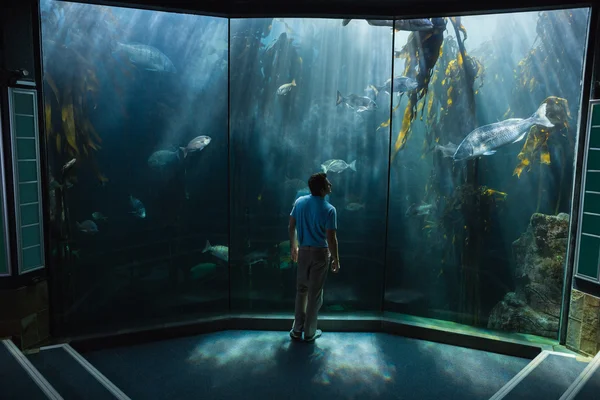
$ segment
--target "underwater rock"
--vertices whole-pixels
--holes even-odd
[[[568,238],[569,214],[561,213],[556,216],[534,213],[531,218],[527,231],[520,238],[513,242],[513,252],[516,263],[516,290],[507,294],[493,309],[488,322],[488,328],[524,333],[553,338],[557,337],[558,332],[563,282],[564,263]]]

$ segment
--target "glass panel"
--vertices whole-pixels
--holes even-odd
[[[38,183],[28,183],[26,184],[19,184],[19,198],[20,204],[24,204],[36,202],[38,201]]]
[[[14,109],[14,113],[18,114],[27,115],[34,115],[34,98],[31,94],[18,93],[14,93],[13,97],[14,103],[13,102]]]
[[[591,129],[590,136],[589,147],[594,148],[600,148],[600,126],[592,128]],[[597,111],[593,114],[595,115],[598,114],[600,110],[600,107],[596,106],[593,108]]]
[[[205,250],[206,243],[228,246],[228,95],[227,91],[228,19],[42,0],[42,42],[44,57],[44,113],[48,137],[50,230],[69,236],[53,235],[48,252],[63,275],[56,280],[70,283],[58,291],[62,297],[60,313],[69,310],[64,329],[71,334],[104,332],[196,318],[228,311],[228,265]],[[65,226],[63,212],[68,213],[71,226]]]
[[[577,268],[577,273],[589,277],[596,279],[598,278],[598,270],[600,247],[600,238],[585,235],[581,235],[579,253],[579,258]]]
[[[25,272],[32,269],[40,267],[43,263],[41,251],[41,246],[31,247],[32,248],[23,249],[22,253],[22,257],[23,263],[21,273]]]
[[[16,136],[18,137],[35,138],[35,131],[34,118],[27,116],[15,115],[16,131]]]
[[[22,235],[22,247],[24,248],[29,247],[35,245],[40,245],[41,241],[40,234],[40,225],[33,225],[31,226],[25,227],[21,229]]]
[[[584,207],[584,212],[599,213],[600,213],[600,194],[594,193],[585,193],[584,196],[584,202],[583,209]]]
[[[589,150],[588,153],[587,169],[590,170],[600,170],[600,150]]]
[[[18,159],[23,159],[32,160],[36,159],[36,141],[33,139],[17,139],[17,155]]]
[[[384,93],[391,70],[392,39],[390,29],[372,26],[363,21],[354,21],[347,27],[338,19],[269,19],[240,19],[231,21],[231,191],[231,305],[233,311],[293,312],[296,292],[297,264],[290,261],[290,244],[287,229],[290,212],[296,199],[305,196],[324,207],[323,199],[309,196],[308,181],[312,174],[326,170],[333,191],[324,199],[336,208],[340,259],[343,272],[338,275],[330,274],[325,284],[322,313],[381,311],[384,270],[386,204],[389,145],[389,128],[378,129],[378,125],[389,118],[391,95]],[[323,230],[312,240],[299,222],[298,227],[303,246],[326,246]],[[247,31],[252,33],[252,45],[246,51]],[[316,223],[325,226],[325,218],[321,217]],[[316,254],[316,258],[323,262],[325,256]],[[260,42],[267,47],[262,52]]]
[[[31,205],[20,206],[21,215],[20,213],[21,221],[21,225],[24,226],[39,223],[39,203],[29,204]]]
[[[584,214],[582,218],[582,233],[587,233],[595,235],[600,236],[600,216],[588,214]]]
[[[525,333],[557,338],[569,220],[571,193],[584,57],[589,9],[564,10],[460,17],[456,19],[430,19],[436,29],[425,35],[415,35],[408,31],[415,22],[398,21],[395,37],[395,74],[415,79],[420,88],[405,95],[393,115],[392,154],[385,310],[445,320],[477,327]],[[511,135],[495,135],[504,127],[510,127]],[[520,316],[527,309],[528,321],[523,323]]]
[[[587,172],[586,174],[585,189],[588,190],[593,191],[600,192],[600,173],[596,172]]]
[[[595,105],[593,109],[592,118],[592,126],[600,126],[600,107],[597,105]]]
[[[19,182],[28,182],[37,180],[37,161],[19,161],[18,166]]]

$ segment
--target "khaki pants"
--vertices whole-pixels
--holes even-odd
[[[297,282],[297,290],[295,306],[295,320],[292,329],[297,332],[304,331],[304,337],[309,338],[315,334],[317,327],[317,320],[318,314],[323,302],[323,289],[329,267],[329,258],[330,254],[328,248],[306,247],[300,247],[298,257]]]

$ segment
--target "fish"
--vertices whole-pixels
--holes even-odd
[[[80,231],[85,233],[90,234],[98,233],[99,231],[97,225],[93,221],[89,220],[84,220],[86,221],[80,222],[82,223],[76,222],[77,227]]]
[[[412,78],[404,76],[396,76],[393,81],[393,91],[396,93],[404,93],[413,90],[417,89],[418,85],[417,81]],[[383,85],[378,87],[373,85],[370,86],[374,90],[376,97],[379,92],[383,91],[389,94],[392,88],[392,81],[390,77]]]
[[[533,115],[526,119],[518,118],[513,118],[490,124],[479,127],[468,134],[459,145],[453,157],[453,161],[459,161],[472,159],[484,155],[493,155],[499,147],[521,141],[527,134],[533,125],[540,125],[549,128],[555,125],[546,117],[546,103],[543,103]]]
[[[93,212],[92,215],[93,219],[97,221],[102,220],[102,221],[106,221],[108,219],[100,212]]]
[[[244,256],[244,261],[247,265],[251,266],[254,264],[266,261],[268,258],[268,252],[266,251],[254,251]]]
[[[345,209],[351,211],[357,211],[365,207],[365,205],[361,203],[350,203],[346,205]]]
[[[428,215],[432,209],[433,208],[433,204],[429,204],[423,203],[420,205],[415,204],[417,203],[412,203],[407,210],[405,214],[405,216],[415,216]]]
[[[374,26],[394,27],[398,32],[399,30],[406,31],[425,31],[434,29],[434,24],[428,19],[409,19],[387,20],[375,20],[367,19],[366,21],[369,25]],[[346,26],[352,19],[342,19],[342,26]]]
[[[291,83],[284,84],[279,87],[277,91],[277,95],[286,95],[291,91],[293,87],[297,86],[294,78]]]
[[[353,169],[351,170],[356,171],[356,159],[349,164],[342,160],[332,159],[333,160],[328,160],[321,164],[321,167],[324,173],[333,172],[340,173],[348,168]]]
[[[377,109],[377,105],[375,101],[368,97],[364,96],[359,96],[355,94],[351,94],[347,97],[345,97],[337,90],[337,95],[336,106],[343,103],[349,108],[356,110],[357,112],[370,111]]]
[[[74,158],[72,159],[63,165],[62,170],[63,173],[69,169],[75,164],[76,160],[76,158]]]
[[[183,154],[184,159],[188,153],[197,152],[203,150],[211,141],[211,137],[207,136],[197,136],[189,142],[186,147],[179,147]]]
[[[229,252],[229,250],[227,246],[218,245],[214,246],[213,247],[207,239],[205,247],[202,251],[202,253],[210,252],[211,254],[220,259],[224,261],[228,262]]]
[[[290,261],[281,261],[279,265],[279,269],[282,270],[290,269],[291,268],[293,263]]]
[[[176,151],[164,150],[159,150],[151,154],[147,161],[148,166],[152,169],[161,171],[177,165],[185,158],[186,153],[183,148]]]
[[[129,212],[133,214],[134,214],[135,217],[142,219],[146,217],[146,212],[144,204],[138,199],[130,195],[129,198],[131,206],[134,210]]]
[[[191,272],[192,279],[201,279],[214,272],[217,266],[216,264],[212,263],[200,263],[190,269],[190,274]]]
[[[284,183],[285,187],[292,188],[298,191],[300,191],[308,188],[307,182],[299,179],[293,178],[291,179],[286,177]]]
[[[453,156],[456,152],[458,146],[452,142],[448,142],[448,144],[446,145],[442,145],[436,144],[434,148],[435,151],[439,151],[442,153],[443,157],[453,157]]]
[[[131,63],[148,71],[163,72],[176,73],[177,70],[171,60],[157,48],[151,46],[140,44],[128,44],[120,42],[117,42],[113,53],[118,53],[125,54]]]

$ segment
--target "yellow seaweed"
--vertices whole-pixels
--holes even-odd
[[[68,103],[70,104],[63,105],[62,112],[62,118],[64,134],[65,134],[67,142],[76,154],[79,154],[79,150],[77,146],[76,134],[74,116],[73,103]]]

